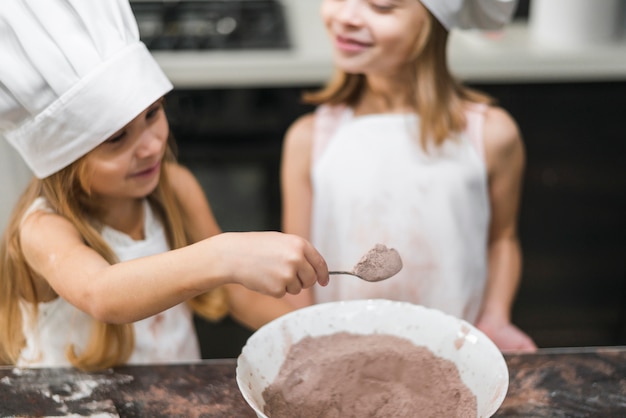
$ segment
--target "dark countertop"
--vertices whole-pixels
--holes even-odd
[[[0,366],[0,416],[84,416],[97,415],[103,417],[175,417],[256,418],[255,414],[246,404],[238,389],[235,379],[236,359],[206,360],[192,364],[131,366],[95,373],[84,373],[71,369],[19,369]],[[532,354],[505,355],[510,375],[510,385],[506,398],[494,417],[626,417],[626,347],[544,349]]]

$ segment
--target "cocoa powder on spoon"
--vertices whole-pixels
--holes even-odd
[[[402,260],[396,249],[388,248],[382,244],[377,244],[365,254],[353,268],[352,271],[330,271],[329,274],[347,274],[356,276],[366,281],[375,282],[387,279],[398,273],[402,268]]]

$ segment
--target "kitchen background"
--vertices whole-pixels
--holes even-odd
[[[514,321],[543,347],[613,345],[626,345],[626,156],[624,118],[626,106],[626,0],[521,0],[513,24],[501,33],[453,32],[450,42],[450,63],[454,72],[467,83],[492,95],[517,119],[526,144],[527,162],[519,231],[524,252],[523,280],[514,309]],[[179,159],[198,175],[224,231],[280,230],[279,162],[283,135],[292,120],[313,109],[299,101],[302,91],[319,88],[332,73],[330,48],[318,17],[319,0],[199,0],[159,1],[131,0],[143,38],[175,86],[166,103],[171,126],[178,143]],[[197,318],[204,358],[236,357],[251,332],[228,319],[213,325]],[[16,194],[26,181],[26,171],[4,144],[0,144],[0,172],[6,173],[0,187],[0,230]]]

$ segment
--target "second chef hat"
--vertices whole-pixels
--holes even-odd
[[[3,58],[0,67],[0,134],[14,146],[38,178],[45,178],[70,164],[96,147],[142,112],[152,103],[172,89],[171,84],[143,43],[139,42],[139,32],[128,0],[0,0],[0,49]]]
[[[516,8],[518,0],[421,0],[424,6],[449,30],[454,28],[465,29],[475,29],[494,30],[499,29],[504,25],[510,21]]]

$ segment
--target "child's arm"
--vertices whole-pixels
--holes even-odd
[[[312,186],[310,181],[312,148],[313,128],[315,117],[312,113],[298,119],[289,129],[286,135],[283,150],[281,168],[282,207],[282,227],[284,232],[297,235],[310,240],[310,230],[312,203]],[[286,299],[294,306],[299,308],[313,304],[313,293],[310,288],[297,295],[286,295]]]
[[[112,323],[129,323],[148,317],[214,288],[229,283],[240,284],[252,290],[276,297],[283,297],[285,292],[296,293],[318,281],[324,285],[328,279],[327,268],[322,256],[305,240],[296,236],[273,232],[229,233],[219,234],[186,247],[157,255],[111,265],[83,242],[75,227],[65,218],[54,214],[35,212],[24,221],[20,237],[25,259],[43,284],[74,305],[99,320]]]
[[[502,109],[492,108],[487,111],[485,126],[485,148],[488,171],[491,208],[491,221],[489,234],[488,255],[489,274],[482,309],[477,324],[502,350],[532,350],[536,348],[532,340],[524,333],[511,323],[511,310],[520,279],[521,269],[521,254],[517,232],[517,221],[525,159],[523,144],[517,127],[513,119]]]
[[[178,190],[177,197],[180,202],[184,212],[184,217],[187,223],[186,228],[191,239],[194,242],[219,234],[221,231],[211,209],[208,201],[199,183],[189,170],[179,165],[171,165],[169,173],[174,190]],[[255,329],[276,318],[293,310],[292,306],[284,298],[280,299],[252,291],[238,284],[228,284],[224,286],[228,293],[230,311],[229,314],[236,320],[251,329]]]
[[[202,240],[216,235],[222,232],[215,218],[204,191],[194,175],[185,167],[181,165],[173,163],[168,163],[166,167],[168,171],[168,177],[176,198],[180,204],[185,225],[185,229],[191,244]]]
[[[283,298],[276,298],[258,293],[236,284],[229,284],[225,286],[228,292],[230,312],[231,317],[241,324],[252,330],[255,330],[269,322],[281,316],[294,310],[294,307]]]

